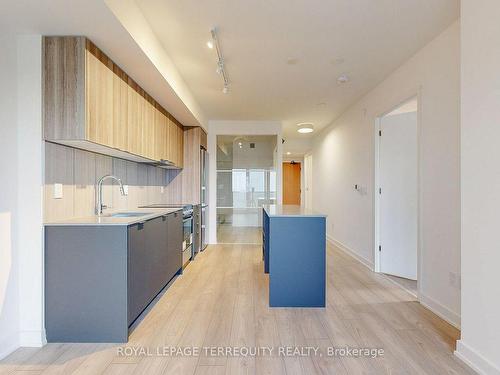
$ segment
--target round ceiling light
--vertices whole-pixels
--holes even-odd
[[[297,131],[304,134],[307,133],[311,133],[314,131],[314,127],[312,123],[300,123],[296,126],[298,127]]]

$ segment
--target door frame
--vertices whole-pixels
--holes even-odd
[[[421,94],[421,86],[419,89],[390,107],[390,108],[378,114],[375,119],[374,133],[374,187],[373,191],[374,211],[374,241],[373,245],[374,261],[374,272],[381,273],[380,269],[381,255],[379,250],[380,238],[380,196],[379,192],[380,184],[380,139],[379,132],[381,129],[381,122],[383,117],[415,97],[417,100],[417,167],[417,242],[416,246],[417,250],[417,299],[420,301],[422,273],[422,255],[421,246],[422,242],[421,233],[421,209],[422,195],[421,186],[421,165],[420,161],[421,155],[421,111],[422,107]]]
[[[303,203],[306,208],[312,208],[312,160],[313,156],[312,153],[306,153],[304,156],[303,172],[304,174],[304,201]],[[309,173],[311,178],[307,178]]]

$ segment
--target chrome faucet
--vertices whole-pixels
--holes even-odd
[[[97,195],[96,214],[100,217],[103,213],[103,209],[108,207],[102,203],[102,190],[103,182],[107,179],[112,179],[118,182],[121,195],[126,196],[125,192],[121,179],[118,178],[112,175],[106,175],[102,177],[98,180],[97,187]]]

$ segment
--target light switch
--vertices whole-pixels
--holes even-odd
[[[63,197],[63,185],[59,183],[55,183],[54,185],[54,189],[53,198],[56,199],[62,199]]]

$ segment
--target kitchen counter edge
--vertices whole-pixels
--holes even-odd
[[[327,215],[315,211],[310,209],[303,206],[295,205],[263,205],[263,208],[270,217],[327,217]]]
[[[141,208],[126,210],[119,210],[108,213],[100,217],[96,215],[92,216],[78,218],[74,218],[58,221],[44,223],[44,226],[120,226],[127,226],[143,222],[176,212],[182,212],[182,208],[149,208],[147,209]],[[110,214],[119,213],[121,212],[143,212],[148,213],[143,216],[127,217],[111,217]]]

